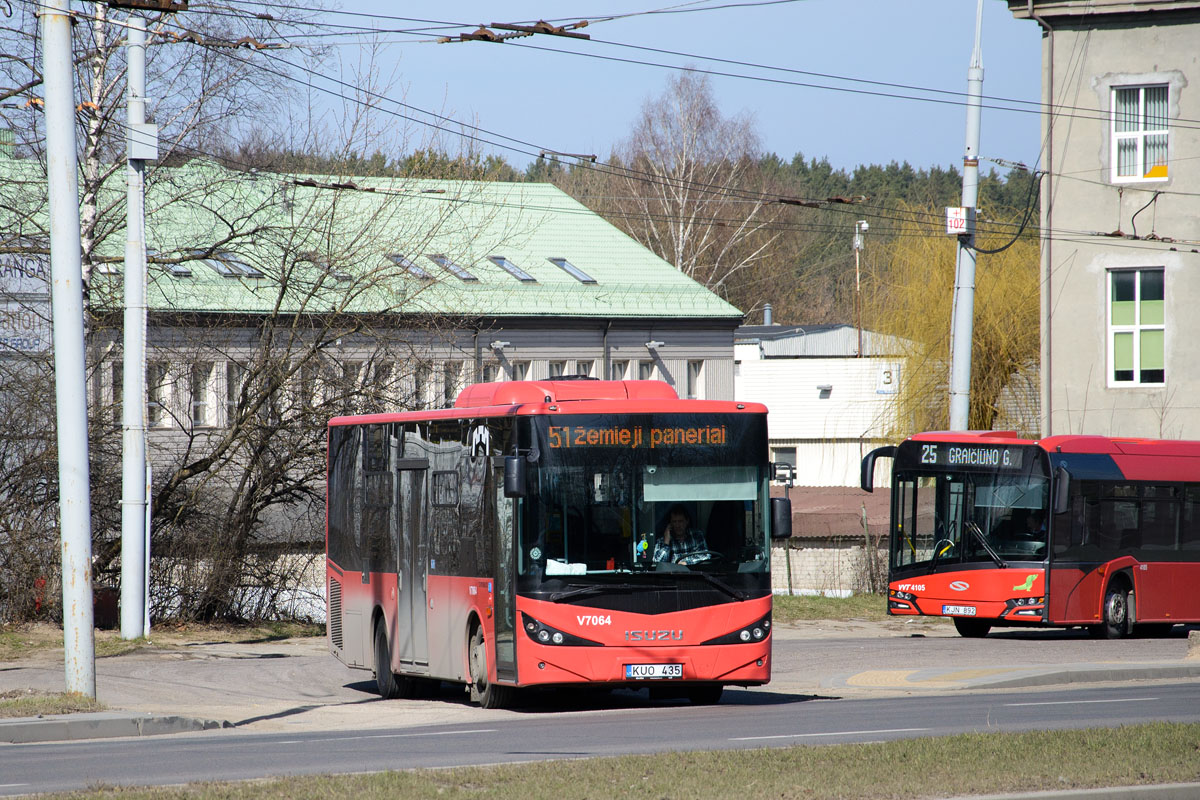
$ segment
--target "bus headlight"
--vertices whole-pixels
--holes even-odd
[[[702,645],[753,643],[760,642],[770,633],[771,620],[769,615],[762,619],[737,631],[702,642]]]
[[[522,612],[522,626],[526,633],[531,639],[539,644],[548,645],[583,646],[603,646],[602,643],[580,637],[560,630],[545,624],[534,618]]]

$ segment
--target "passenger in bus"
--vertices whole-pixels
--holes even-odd
[[[703,532],[691,527],[691,517],[685,506],[678,504],[672,506],[668,515],[668,521],[662,534],[656,543],[653,557],[655,562],[677,562],[680,558],[696,552],[707,550],[707,546]]]

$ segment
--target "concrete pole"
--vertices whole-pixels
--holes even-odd
[[[868,223],[864,220],[860,220],[855,223],[854,247],[855,261],[855,309],[857,336],[857,350],[856,357],[863,358],[863,335],[861,313],[860,253],[864,245],[864,234],[868,227]]]
[[[958,242],[951,336],[950,430],[964,430],[968,429],[976,262],[974,224],[970,223],[966,234],[958,236]],[[972,210],[976,207],[978,190],[978,151],[980,139],[981,99],[984,74],[980,48],[983,0],[978,0],[974,47],[968,72],[966,139],[963,175],[962,206]]]
[[[43,65],[51,256],[53,340],[56,386],[65,666],[67,691],[96,697],[95,678],[87,415],[78,178],[69,0],[42,0]]]
[[[127,164],[127,238],[125,247],[124,286],[125,297],[123,350],[124,354],[122,404],[123,456],[121,590],[121,635],[124,640],[146,636],[147,579],[146,512],[145,373],[146,259],[144,229],[144,160],[129,157]],[[135,133],[145,121],[145,20],[131,15],[127,21],[128,133]]]

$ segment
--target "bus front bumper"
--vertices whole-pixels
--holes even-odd
[[[546,684],[610,684],[651,686],[699,682],[744,685],[762,685],[770,680],[770,637],[764,641],[751,644],[664,647],[571,647],[528,644],[522,648],[518,658],[518,685],[527,686]],[[662,665],[679,665],[679,669],[665,669]],[[640,677],[655,673],[671,677]]]

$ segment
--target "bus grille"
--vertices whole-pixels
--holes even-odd
[[[336,649],[343,649],[342,615],[342,586],[337,580],[330,578],[328,613],[329,634],[331,642]]]

